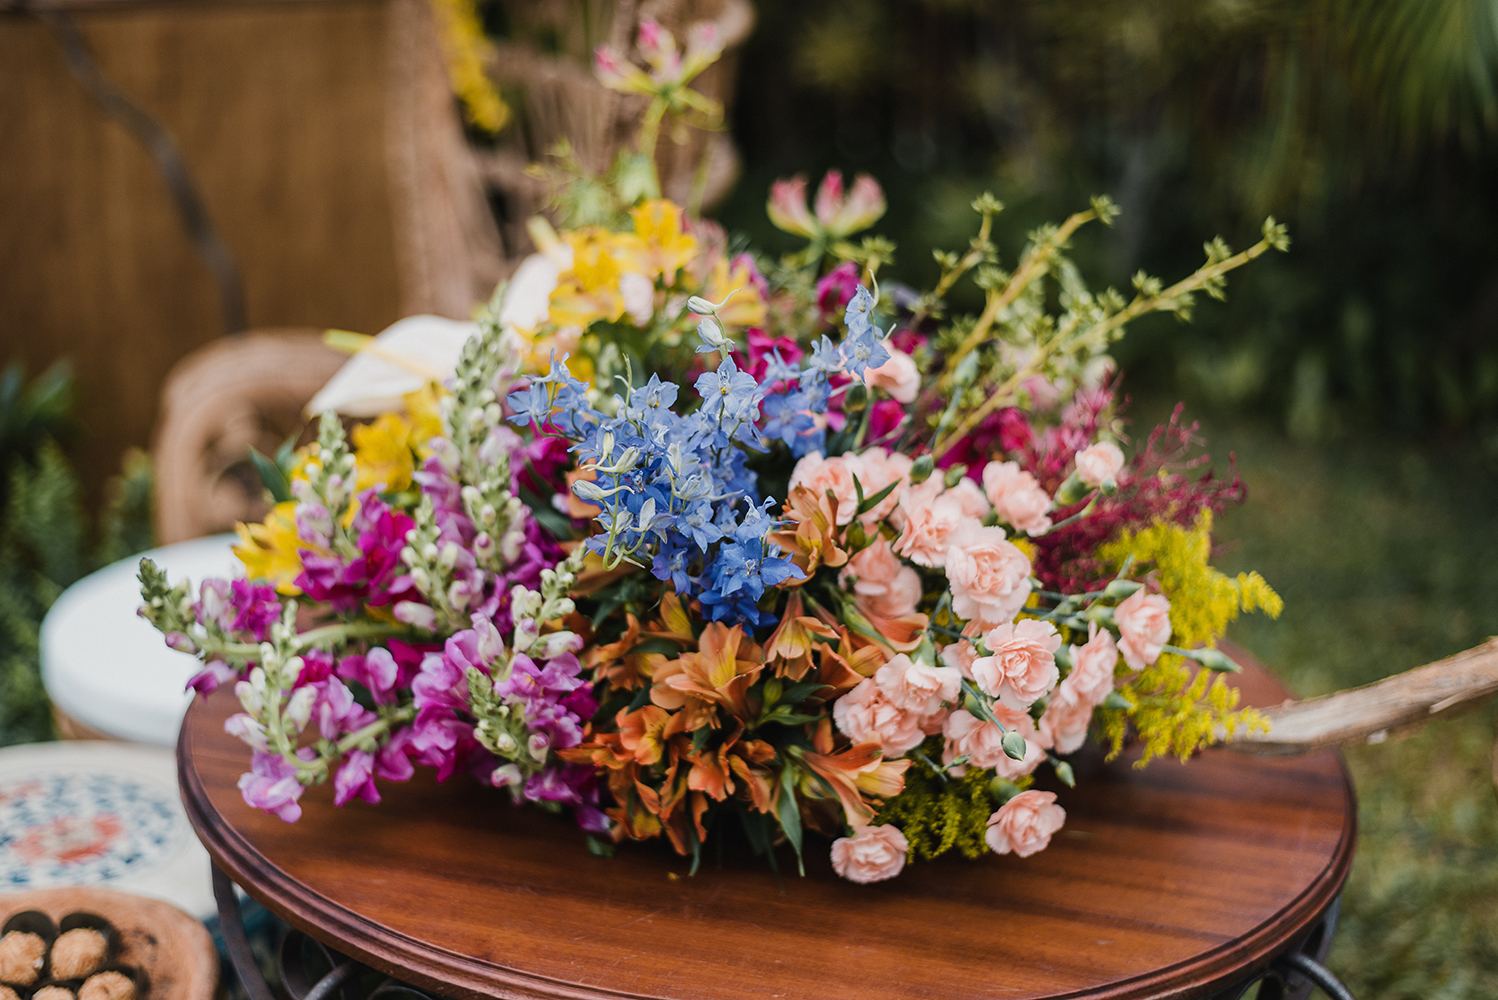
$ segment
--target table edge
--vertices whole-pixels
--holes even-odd
[[[660,1000],[652,995],[576,984],[477,960],[400,934],[320,895],[279,869],[220,817],[193,768],[188,766],[192,748],[190,728],[183,724],[177,750],[179,785],[188,819],[213,861],[252,897],[294,927],[334,949],[398,979],[459,1000],[499,997],[509,1000]],[[1054,995],[1046,1000],[1139,1000],[1204,996],[1263,967],[1310,930],[1339,894],[1349,872],[1356,842],[1357,802],[1349,771],[1340,753],[1334,753],[1348,805],[1341,836],[1330,862],[1300,895],[1260,924],[1249,936],[1225,943],[1185,961],[1102,987]]]

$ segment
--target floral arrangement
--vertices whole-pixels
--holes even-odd
[[[1226,272],[1288,240],[1270,219],[1259,243],[1237,255],[1214,239],[1201,270],[1170,286],[1141,273],[1131,296],[1089,289],[1065,252],[1077,227],[1117,215],[1108,199],[1031,235],[1025,252],[1006,269],[990,236],[1003,206],[987,195],[974,202],[978,232],[962,252],[937,252],[941,278],[925,293],[877,279],[894,249],[878,237],[850,242],[885,211],[874,179],[827,174],[809,203],[803,178],[776,183],[767,206],[774,224],[807,240],[806,249],[777,261],[730,251],[722,229],[657,196],[646,170],[633,195],[595,179],[590,224],[532,225],[538,248],[481,313],[450,377],[410,392],[401,410],[346,430],[336,413],[322,413],[315,443],[260,463],[276,505],[264,523],[240,527],[245,579],[173,585],[149,562],[142,563],[143,616],[204,663],[194,689],[232,683],[242,708],[226,725],[252,748],[244,801],[294,822],[305,789],[331,779],[339,806],[431,767],[440,782],[461,773],[546,809],[571,812],[595,852],[662,836],[696,868],[706,841],[733,826],[773,865],[783,843],[801,860],[811,831],[829,837],[836,872],[869,883],[947,851],[1034,854],[1064,823],[1060,796],[1075,780],[1068,759],[1092,734],[1113,755],[1137,741],[1140,765],[1161,754],[1184,758],[1228,733],[1266,725],[1221,677],[1235,666],[1214,644],[1240,611],[1280,612],[1280,600],[1256,573],[1229,578],[1210,566],[1212,518],[1244,498],[1240,481],[1214,479],[1179,412],[1129,453],[1109,346],[1138,315],[1163,310],[1185,317],[1197,292],[1221,297]],[[684,61],[669,34],[651,24],[639,41],[649,72],[601,52],[603,78],[652,98],[648,140],[712,51],[700,38]],[[959,282],[971,282],[985,302],[979,315],[949,315],[946,298]]]

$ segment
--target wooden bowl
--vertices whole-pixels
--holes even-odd
[[[105,918],[118,931],[118,949],[111,954],[110,967],[131,966],[140,970],[149,990],[139,1000],[213,1000],[218,980],[218,956],[208,931],[201,922],[176,907],[161,901],[93,886],[31,890],[0,895],[0,923],[19,911],[40,910],[58,923],[71,914],[81,912]]]

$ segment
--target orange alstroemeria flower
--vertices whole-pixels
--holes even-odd
[[[820,565],[839,567],[848,562],[849,554],[839,546],[840,530],[836,523],[835,506],[826,495],[819,496],[807,487],[797,486],[791,490],[782,515],[784,519],[795,523],[795,528],[771,533],[769,539],[787,553],[808,580]],[[805,579],[785,582],[782,586],[798,586]]]
[[[652,702],[670,710],[686,707],[689,700],[723,708],[741,720],[749,721],[753,714],[747,699],[747,692],[764,666],[763,656],[759,646],[745,636],[740,626],[730,628],[717,621],[706,626],[698,642],[698,653],[684,652],[679,659],[657,666],[655,674],[657,680],[652,690]],[[713,727],[721,724],[714,715]]]

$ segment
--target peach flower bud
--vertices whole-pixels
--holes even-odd
[[[826,458],[819,452],[811,452],[799,460],[793,470],[789,487],[806,486],[819,498],[830,490],[837,502],[836,520],[839,525],[846,525],[853,520],[858,506],[857,491],[854,485],[854,475],[863,481],[864,471],[861,460],[855,454]]]
[[[1169,601],[1164,596],[1139,590],[1117,606],[1114,615],[1120,634],[1118,647],[1130,669],[1137,671],[1156,661],[1173,632],[1169,618]]]
[[[896,348],[887,341],[883,343],[891,358],[879,367],[866,369],[863,376],[866,384],[872,388],[881,389],[903,405],[914,401],[919,392],[921,379],[919,371],[912,357]]]
[[[1076,702],[1057,697],[1050,701],[1039,723],[1039,735],[1059,754],[1071,753],[1079,748],[1086,738],[1095,706],[1084,702]]]
[[[873,678],[884,697],[901,709],[925,717],[933,716],[942,709],[944,703],[956,702],[961,685],[961,673],[954,668],[930,666],[912,661],[907,654],[896,655],[879,667]]]
[[[899,757],[919,745],[927,735],[922,728],[923,718],[919,714],[902,710],[886,698],[875,681],[871,678],[863,681],[833,704],[833,717],[838,729],[855,743],[871,742],[880,744],[886,757]]]
[[[1060,679],[1054,655],[1062,640],[1052,623],[1028,618],[1015,623],[1000,625],[988,633],[984,640],[993,655],[976,659],[972,666],[975,683],[986,693],[1001,700],[1007,707],[1023,710],[1051,691]]]
[[[979,528],[979,521],[965,514],[959,499],[944,494],[941,480],[932,478],[916,487],[907,487],[900,498],[899,509],[904,517],[904,529],[894,544],[895,551],[919,565],[930,567],[942,567],[945,563],[949,549],[962,528]]]
[[[1071,646],[1073,669],[1059,686],[1057,698],[1094,707],[1102,703],[1114,688],[1114,672],[1119,656],[1117,646],[1110,631],[1098,631],[1083,647]]]
[[[1075,457],[1076,470],[1081,480],[1089,486],[1098,487],[1109,481],[1115,481],[1124,464],[1124,455],[1117,445],[1110,442],[1100,441],[1077,453]]]
[[[1050,529],[1052,523],[1047,514],[1052,504],[1051,498],[1030,473],[1021,470],[1017,462],[990,462],[983,470],[983,490],[1001,520],[1032,536],[1043,534]]]
[[[766,211],[773,225],[791,234],[810,238],[819,230],[819,224],[810,212],[807,202],[807,182],[804,176],[798,175],[792,178],[776,180],[772,185]]]
[[[892,825],[862,826],[850,837],[839,838],[832,844],[831,855],[834,869],[838,875],[856,883],[866,884],[893,878],[903,869],[909,849],[909,843],[901,831]]]
[[[1015,795],[990,817],[985,838],[990,849],[998,854],[1013,853],[1021,857],[1028,857],[1046,848],[1054,834],[1065,824],[1065,811],[1057,804],[1055,793],[1030,790]]]
[[[1012,621],[1031,594],[1031,562],[1019,549],[1007,540],[1004,530],[998,527],[976,527],[962,533],[953,540],[944,560],[946,573],[953,597],[952,608],[959,617],[979,622],[981,627],[988,628]]]
[[[889,542],[882,538],[853,555],[840,574],[840,581],[845,588],[851,582],[860,610],[884,617],[894,618],[914,612],[921,597],[921,585],[918,573],[912,568],[902,563],[894,553]]]

